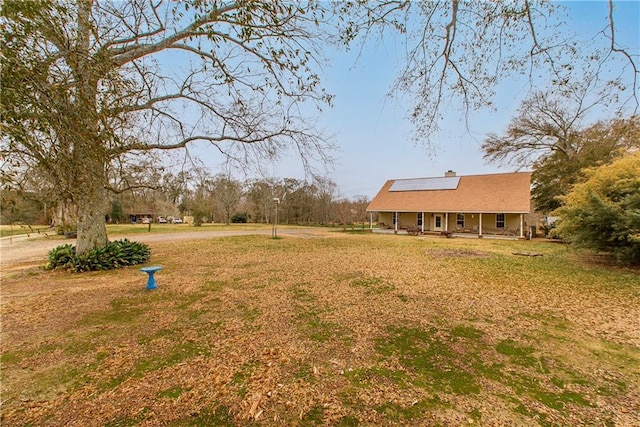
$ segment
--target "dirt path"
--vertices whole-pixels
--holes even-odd
[[[15,236],[11,238],[0,238],[0,277],[11,271],[18,269],[45,264],[48,251],[57,246],[67,243],[75,244],[74,240],[62,240],[45,235],[31,235],[30,237],[24,236]],[[259,234],[264,235],[270,235],[272,231],[268,229],[256,230],[218,231],[209,230],[200,232],[150,233],[146,234],[138,233],[129,235],[125,234],[117,234],[109,236],[112,241],[125,238],[152,245],[156,242],[163,242],[208,239],[228,236],[249,235]],[[286,237],[287,236],[305,238],[320,238],[327,235],[328,231],[324,229],[299,228],[301,229],[278,229],[278,236]]]

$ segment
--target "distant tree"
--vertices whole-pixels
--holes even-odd
[[[307,181],[288,178],[284,180],[284,186],[286,190],[282,205],[282,214],[281,218],[287,223],[300,224],[304,224],[308,225],[313,223],[315,218],[314,216],[317,199],[317,187]]]
[[[491,163],[505,163],[512,164],[518,167],[525,167],[530,165],[541,156],[546,156],[556,152],[565,159],[573,159],[579,151],[579,140],[577,136],[581,126],[581,120],[586,114],[589,108],[584,106],[580,97],[570,100],[562,98],[557,93],[548,93],[536,92],[528,99],[522,102],[516,114],[511,120],[505,132],[500,135],[491,132],[485,139],[482,145],[485,160]]]
[[[212,193],[214,201],[214,207],[216,212],[222,215],[226,224],[230,224],[232,215],[236,210],[244,194],[243,187],[240,182],[223,175],[218,175],[214,180],[212,184]]]
[[[247,213],[237,213],[232,216],[231,221],[233,223],[247,223],[248,221],[248,217]]]
[[[176,206],[183,202],[187,194],[188,183],[190,179],[189,171],[184,171],[184,170],[174,174],[170,172],[165,174],[162,178],[162,185],[161,183],[162,190],[167,200]]]
[[[188,172],[189,180],[188,184],[189,189],[183,196],[183,200],[182,209],[194,217],[194,226],[201,226],[203,222],[212,219],[215,206],[215,182],[209,170],[203,167],[195,167]]]
[[[579,246],[611,253],[621,262],[640,265],[640,152],[636,152],[594,169],[589,170],[587,180],[583,183],[576,184],[573,189],[565,198],[565,205],[553,213],[561,218],[557,231],[561,237]]]
[[[352,223],[354,216],[354,210],[353,206],[349,200],[345,198],[337,200],[333,203],[333,211],[334,215],[337,220],[338,224],[341,224],[344,230],[346,231],[348,225]]]
[[[272,178],[253,181],[248,185],[247,196],[251,209],[253,219],[257,222],[261,222],[270,223],[274,210],[274,198],[278,197],[282,197],[278,191],[278,184],[277,180]]]
[[[37,194],[31,194],[15,191],[3,191],[0,206],[0,223],[5,224],[23,223],[31,225],[41,223],[46,219],[43,216],[43,206],[40,202]]]
[[[126,216],[121,201],[116,199],[111,202],[111,206],[110,217],[111,221],[118,223],[123,222],[126,220]]]
[[[356,195],[352,201],[355,213],[355,220],[359,222],[362,221],[364,225],[364,223],[368,222],[369,218],[367,216],[366,209],[370,202],[369,197],[362,195]]]
[[[532,198],[537,211],[548,213],[562,205],[562,197],[568,193],[573,185],[584,180],[586,169],[609,163],[626,154],[640,148],[640,117],[635,116],[627,119],[617,119],[605,122],[599,122],[587,128],[576,131],[573,144],[575,152],[573,156],[569,157],[562,151],[556,151],[541,157],[533,164],[532,183]]]
[[[313,184],[315,192],[315,200],[313,208],[313,217],[312,222],[319,224],[327,224],[331,219],[333,202],[336,196],[337,188],[337,184],[329,178],[323,177],[314,177]]]

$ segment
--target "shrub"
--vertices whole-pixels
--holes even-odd
[[[231,221],[233,223],[247,223],[248,219],[248,217],[246,213],[237,213],[232,216]]]
[[[73,265],[73,261],[75,257],[75,248],[70,244],[64,244],[57,247],[48,252],[48,260],[49,262],[47,266],[48,269],[62,268],[69,268]]]
[[[75,252],[75,247],[68,244],[59,246],[53,249],[49,252],[47,269],[65,269],[75,272],[104,270],[120,268],[126,266],[140,264],[148,261],[151,254],[149,247],[145,244],[136,242],[131,242],[126,239],[111,242],[106,246],[92,250],[82,255],[77,256]]]
[[[565,197],[566,204],[555,212],[562,218],[557,230],[561,237],[580,246],[611,253],[621,262],[640,265],[640,153],[634,153],[611,163],[589,171],[587,181],[574,187],[572,191]]]
[[[67,224],[64,224],[56,226],[56,233],[59,235],[65,235],[69,233],[74,233],[78,230],[77,229],[76,225]]]

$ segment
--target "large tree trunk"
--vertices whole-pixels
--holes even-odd
[[[78,221],[76,254],[81,255],[93,249],[104,247],[108,244],[105,214],[106,213],[104,184],[106,183],[105,164],[108,160],[105,150],[105,145],[100,130],[100,115],[97,108],[97,89],[101,73],[91,60],[90,45],[92,27],[91,20],[91,12],[93,0],[80,0],[78,4],[76,49],[78,57],[73,70],[74,75],[77,80],[78,99],[75,103],[80,121],[74,144],[74,158],[76,169],[75,179],[77,184],[76,193],[76,200],[78,207]],[[72,58],[71,64],[76,61]]]
[[[101,186],[92,188],[84,188],[78,198],[78,224],[77,235],[76,254],[83,254],[90,250],[106,246],[108,242],[105,217],[104,190]]]

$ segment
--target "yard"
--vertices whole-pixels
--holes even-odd
[[[156,291],[145,291],[145,278],[138,268],[84,274],[48,273],[32,267],[12,271],[2,282],[2,425],[150,426],[267,425],[297,426],[432,425],[579,425],[640,426],[640,272],[620,269],[553,243],[441,238],[326,232],[278,239],[262,235],[152,243],[152,263],[162,265]],[[540,257],[514,256],[513,252],[542,252]]]

